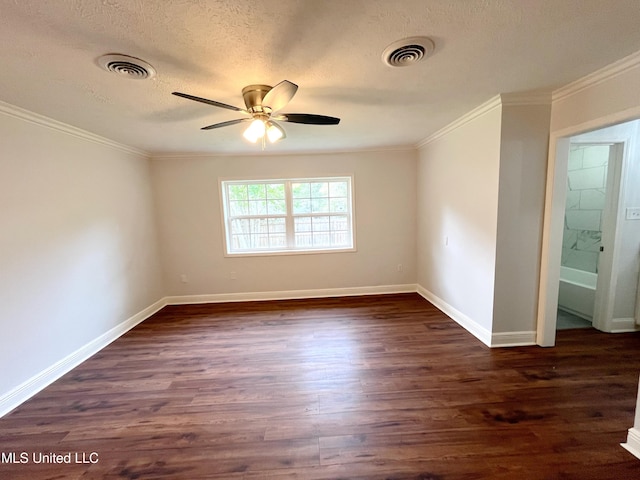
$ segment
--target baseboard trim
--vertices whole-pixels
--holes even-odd
[[[491,336],[491,347],[507,347],[528,346],[537,345],[536,340],[537,331],[523,331],[519,332],[513,332],[493,333]]]
[[[621,443],[621,446],[631,453],[631,454],[640,459],[640,431],[635,428],[628,429],[627,443]]]
[[[616,318],[612,319],[612,326],[611,333],[626,333],[638,331],[638,328],[635,323],[635,320],[632,316],[627,318]]]
[[[77,350],[29,379],[0,397],[0,417],[5,415],[64,375],[114,341],[131,329],[158,311],[166,305],[164,297],[153,304],[134,315]]]
[[[440,310],[451,318],[457,323],[487,346],[492,347],[492,335],[490,331],[480,325],[475,321],[458,310],[436,295],[426,289],[420,285],[417,285],[417,293],[435,306]]]
[[[296,290],[265,292],[249,292],[214,294],[174,296],[168,296],[164,299],[167,305],[239,302],[315,298],[389,294],[404,293],[416,293],[416,284],[401,284],[395,285],[318,289]]]

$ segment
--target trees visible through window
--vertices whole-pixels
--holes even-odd
[[[326,178],[240,181],[221,181],[223,199],[227,254],[244,254],[336,250],[350,250],[354,249],[353,230],[353,218],[351,177],[332,177]]]

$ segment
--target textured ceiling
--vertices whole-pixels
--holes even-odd
[[[256,152],[260,148],[241,139],[242,125],[204,132],[199,127],[239,117],[233,112],[171,96],[176,90],[243,107],[241,88],[252,83],[276,84],[285,78],[299,85],[298,94],[284,111],[338,116],[343,120],[337,127],[284,124],[289,138],[267,149],[271,151],[312,151],[411,146],[496,94],[557,88],[640,49],[640,0],[161,0],[0,0],[0,100],[136,148],[155,153],[202,152]],[[393,68],[383,65],[381,55],[386,46],[399,39],[418,35],[429,35],[437,44],[433,56],[413,67]],[[134,80],[107,73],[96,65],[96,58],[107,53],[120,53],[142,58],[154,66],[159,74],[151,80]]]

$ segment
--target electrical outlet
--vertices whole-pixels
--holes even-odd
[[[398,264],[397,266],[397,270],[398,272],[402,272],[403,270],[403,266],[402,264]]]
[[[231,271],[230,274],[230,279],[234,280],[237,279],[237,275],[235,271]]]
[[[188,278],[186,274],[181,274],[180,277],[180,281],[183,283],[188,283]]]

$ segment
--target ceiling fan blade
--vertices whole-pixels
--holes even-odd
[[[262,100],[262,105],[265,106],[270,107],[273,112],[276,112],[288,104],[296,93],[298,86],[290,81],[284,80],[276,85],[268,92],[266,94]]]
[[[201,130],[207,130],[225,127],[228,126],[238,124],[244,122],[251,121],[254,119],[252,118],[243,118],[241,119],[237,119],[219,123],[210,125],[208,126],[202,127]]]
[[[271,117],[277,120],[293,123],[321,125],[336,125],[340,123],[340,118],[321,115],[293,113],[284,113]]]
[[[239,111],[245,113],[250,113],[245,110],[240,108],[215,101],[195,96],[194,96],[179,92],[172,92],[172,94],[181,97],[195,101],[218,107],[228,109],[235,111]]]

